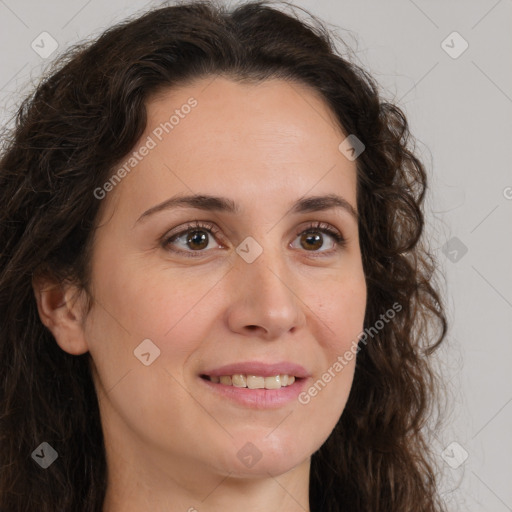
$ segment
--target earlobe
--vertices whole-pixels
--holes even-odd
[[[79,355],[87,352],[88,348],[83,327],[84,311],[82,300],[84,292],[74,285],[63,283],[55,283],[46,278],[34,277],[32,283],[37,304],[38,312],[42,323],[50,330],[61,349],[73,355]]]

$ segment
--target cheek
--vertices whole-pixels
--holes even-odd
[[[301,402],[306,405],[314,400],[318,402],[315,407],[323,408],[327,415],[336,421],[341,414],[347,400],[352,384],[356,363],[359,336],[363,330],[367,296],[366,291],[366,284],[363,273],[355,273],[343,283],[337,283],[330,288],[330,292],[319,298],[318,315],[323,320],[324,332],[317,339],[322,340],[323,356],[323,365],[311,387],[305,390]]]
[[[334,427],[341,415],[344,409],[349,396],[354,376],[355,362],[355,354],[350,361],[343,355],[339,355],[325,369],[299,396],[299,402],[312,414],[317,415],[326,429],[325,438]]]
[[[200,344],[205,334],[202,330],[207,322],[205,304],[209,301],[200,298],[215,284],[211,276],[205,277],[200,287],[191,285],[182,277],[180,281],[174,273],[151,273],[120,265],[102,270],[94,276],[95,292],[92,310],[87,318],[86,333],[89,349],[103,389],[108,391],[116,387],[118,400],[125,396],[134,401],[118,407],[129,410],[134,403],[142,407],[145,403],[142,395],[158,397],[162,389],[168,389],[171,395],[175,387],[173,377],[183,382],[183,373],[187,360]]]
[[[359,335],[363,328],[367,298],[365,278],[362,271],[354,273],[345,279],[331,283],[324,293],[319,293],[315,299],[317,306],[316,312],[323,321],[325,328],[324,336],[318,338],[324,340],[327,350],[339,353],[343,353],[355,338]]]
[[[128,425],[149,444],[158,439],[170,446],[173,442],[167,434],[171,431],[184,438],[192,420],[197,424],[207,424],[208,428],[215,428],[213,421],[191,398],[184,384],[184,376],[190,356],[195,353],[205,336],[205,328],[208,324],[208,296],[202,298],[216,283],[211,277],[201,280],[201,286],[193,286],[176,276],[161,278],[164,273],[154,276],[146,272],[137,272],[119,267],[111,271],[103,281],[97,275],[96,288],[97,296],[87,324],[87,336],[95,369],[95,381],[102,407],[102,415],[114,433],[124,430],[120,423]]]
[[[217,278],[213,274],[191,278],[177,269],[166,268],[162,269],[148,269],[134,261],[128,261],[113,267],[99,265],[94,279],[97,284],[95,291],[95,302],[98,307],[98,317],[102,317],[102,329],[111,329],[120,335],[113,336],[112,342],[126,344],[128,339],[134,340],[147,338],[160,340],[165,346],[170,338],[184,339],[181,335],[175,335],[183,329],[189,330],[201,324],[199,320],[203,314],[203,303],[208,301],[207,292],[214,287]]]

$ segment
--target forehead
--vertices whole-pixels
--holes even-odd
[[[147,126],[133,151],[141,153],[144,146],[148,148],[115,190],[114,194],[121,194],[137,211],[153,202],[162,201],[176,193],[206,193],[219,196],[234,195],[243,203],[253,204],[256,196],[262,200],[266,197],[282,202],[289,196],[302,196],[311,191],[315,193],[340,192],[355,205],[355,190],[356,166],[339,152],[338,146],[346,136],[340,128],[333,113],[316,91],[304,85],[281,80],[268,80],[256,83],[239,83],[224,77],[210,77],[185,86],[161,91],[147,101]]]
[[[186,142],[189,149],[192,145],[199,150],[202,144],[211,141],[229,146],[234,141],[247,142],[250,137],[251,146],[256,148],[261,144],[281,144],[304,143],[308,139],[320,142],[323,147],[339,140],[343,133],[335,116],[319,93],[307,85],[280,79],[271,79],[258,82],[241,82],[218,76],[199,80],[189,85],[170,90],[161,91],[147,102],[148,125],[145,132],[150,135],[154,130],[163,131],[157,138],[165,138],[164,144]],[[190,109],[189,104],[195,104]]]

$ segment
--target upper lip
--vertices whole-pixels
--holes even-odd
[[[260,362],[240,362],[226,365],[208,371],[202,372],[202,375],[221,377],[238,374],[268,377],[279,375],[287,375],[294,376],[298,378],[304,378],[309,376],[309,374],[303,366],[289,362],[283,362],[271,364]]]

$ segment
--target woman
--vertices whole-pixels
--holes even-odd
[[[20,108],[12,137],[5,143],[0,166],[2,198],[0,300],[2,379],[0,510],[10,511],[174,511],[191,510],[369,511],[442,511],[424,425],[436,402],[436,384],[429,357],[445,337],[446,317],[432,278],[434,265],[421,243],[426,176],[423,165],[408,148],[408,124],[398,107],[380,100],[375,83],[366,72],[336,54],[329,34],[318,20],[313,26],[262,2],[245,4],[231,11],[204,1],[157,9],[107,30],[96,42],[71,49]]]

